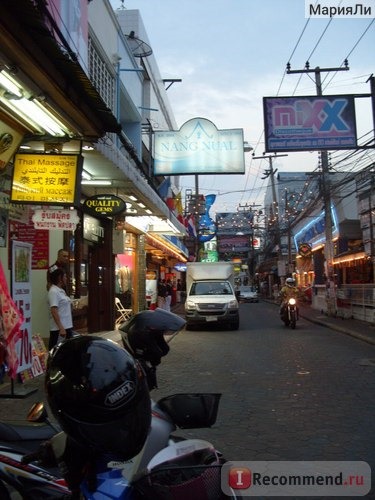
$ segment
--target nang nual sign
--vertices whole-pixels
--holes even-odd
[[[339,96],[310,96],[275,98],[263,98],[266,136],[267,151],[307,150],[316,149],[342,149],[353,148],[357,146],[354,96],[341,95]]]
[[[244,150],[243,129],[232,129],[218,130],[211,121],[201,118],[195,118],[187,122],[177,131],[155,132],[154,175],[174,175],[202,173],[244,173]]]
[[[237,151],[237,145],[232,141],[191,141],[179,140],[181,141],[166,142],[162,142],[160,146],[161,152],[178,152],[191,151],[195,152],[201,150],[202,152],[207,151]]]

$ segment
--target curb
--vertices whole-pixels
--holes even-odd
[[[307,320],[311,322],[331,329],[350,336],[373,345],[375,345],[375,338],[370,337],[357,332],[355,332],[344,327],[339,326],[326,321],[314,318],[308,317],[300,313],[300,316]]]

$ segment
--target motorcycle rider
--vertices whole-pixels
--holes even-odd
[[[281,299],[280,310],[280,316],[283,317],[286,305],[287,305],[288,301],[291,298],[295,298],[297,301],[298,295],[298,290],[296,286],[295,285],[295,280],[291,277],[290,277],[286,279],[285,284],[280,291],[279,295]]]

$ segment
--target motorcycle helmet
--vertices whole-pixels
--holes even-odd
[[[47,364],[45,383],[47,399],[52,412],[66,434],[81,445],[86,447],[93,452],[111,453],[125,460],[130,459],[140,452],[145,442],[151,424],[151,403],[144,373],[138,362],[128,352],[113,341],[90,335],[74,337],[60,344],[51,351]]]
[[[287,278],[286,280],[286,284],[287,286],[291,286],[291,287],[295,285],[295,280],[292,278]]]
[[[122,333],[122,337],[125,348],[129,347],[135,357],[149,362],[155,366],[161,363],[161,357],[165,356],[169,351],[168,343],[165,340],[164,335],[171,335],[176,333],[183,328],[186,323],[184,319],[175,314],[159,308],[152,310],[148,310],[142,311],[136,314],[127,322],[120,326],[120,330]]]

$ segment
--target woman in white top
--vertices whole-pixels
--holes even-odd
[[[48,297],[50,316],[50,335],[48,349],[52,348],[57,344],[59,337],[61,338],[68,339],[72,337],[73,325],[71,300],[66,293],[64,289],[67,284],[67,274],[63,269],[54,265],[49,269],[50,275],[50,280],[52,284],[48,291]]]

